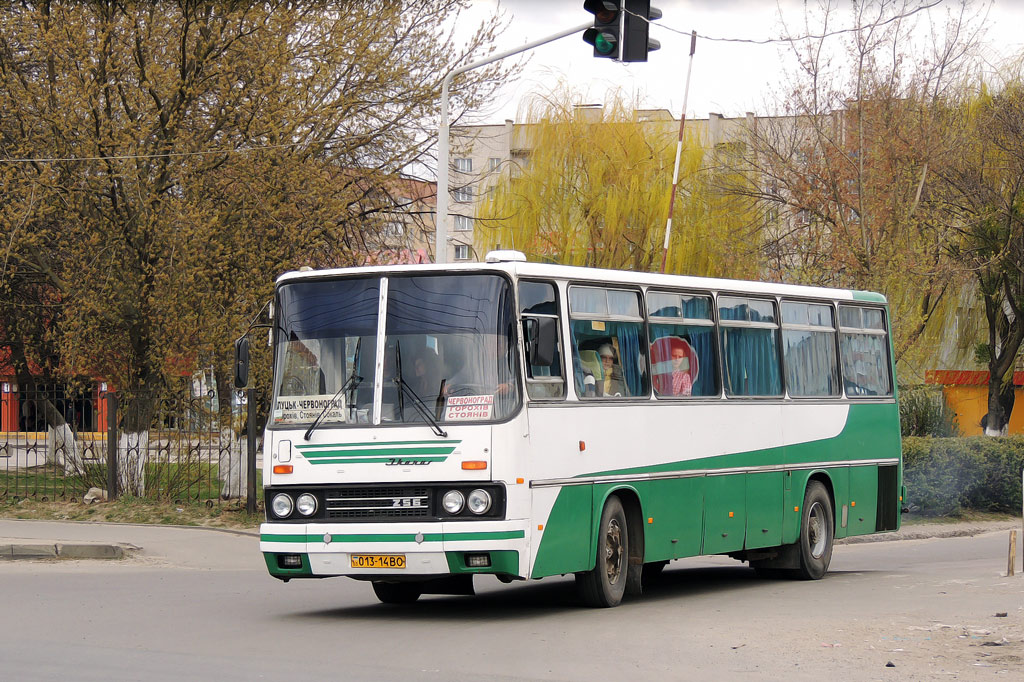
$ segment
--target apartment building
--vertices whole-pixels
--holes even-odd
[[[450,178],[451,196],[448,220],[448,262],[479,261],[486,255],[476,248],[476,240],[480,240],[480,229],[487,229],[477,219],[479,208],[502,177],[519,173],[528,166],[532,150],[531,137],[532,124],[507,120],[501,124],[452,127],[450,140],[451,158]],[[744,144],[757,128],[760,119],[752,113],[739,117],[730,118],[711,112],[707,118],[686,120],[688,134],[696,134],[708,148],[726,144],[738,142]],[[680,121],[664,108],[634,111],[635,120],[655,133],[670,138],[678,134]],[[576,108],[576,116],[595,122],[600,121],[603,113],[601,105],[581,105]],[[772,121],[777,123],[786,119],[773,116]]]

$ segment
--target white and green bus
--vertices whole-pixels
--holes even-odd
[[[274,390],[263,443],[267,521],[260,528],[260,547],[271,575],[282,580],[344,576],[370,582],[383,602],[411,602],[423,594],[471,594],[475,574],[491,574],[504,582],[575,573],[585,603],[613,607],[672,559],[720,553],[748,563],[760,573],[818,579],[827,572],[835,539],[898,529],[902,494],[901,446],[886,300],[879,293],[528,263],[518,252],[493,252],[485,263],[375,267],[285,273],[277,280],[273,317]]]

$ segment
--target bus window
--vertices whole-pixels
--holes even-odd
[[[840,396],[840,389],[835,336],[834,312],[831,305],[786,301],[781,304],[783,342],[787,388],[790,395],[798,397]]]
[[[773,300],[720,296],[718,300],[721,350],[723,359],[723,381],[727,395],[734,396],[781,396],[782,388],[777,339],[778,327]]]
[[[366,422],[372,402],[372,370],[379,299],[379,280],[370,278],[347,279],[287,283],[280,288],[278,304],[281,312],[276,338],[275,389],[271,418],[272,426],[294,426],[312,423],[323,411],[322,423],[337,424]],[[359,368],[357,363],[366,358],[367,367]],[[333,400],[333,409],[323,410]]]
[[[641,316],[639,295],[637,291],[575,286],[569,289],[571,338],[576,390],[581,397],[610,398],[642,397],[649,395],[649,381],[646,355],[648,346]]]
[[[658,397],[700,396],[718,396],[719,388],[714,352],[715,345],[710,296],[702,296],[662,292],[647,292],[651,340],[650,346],[653,388]]]
[[[389,279],[382,392],[381,420],[385,422],[422,422],[426,420],[424,409],[440,422],[504,420],[513,415],[520,405],[517,363],[515,359],[515,319],[512,290],[506,279],[497,275],[466,274],[395,277]]]
[[[889,396],[892,392],[889,370],[888,342],[882,309],[842,305],[839,307],[840,317],[840,346],[844,387],[848,397]]]
[[[559,399],[565,397],[565,382],[562,367],[559,333],[559,308],[556,288],[552,283],[544,282],[520,281],[519,286],[519,293],[527,361],[527,394],[532,399]],[[552,320],[555,325],[555,352],[550,364],[534,364],[534,358],[530,357],[530,344],[531,334],[537,333],[543,324],[552,324],[541,320]]]

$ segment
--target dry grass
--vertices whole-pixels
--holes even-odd
[[[188,504],[180,505],[128,497],[124,497],[112,502],[101,502],[86,504],[80,501],[50,501],[44,502],[27,498],[16,500],[10,498],[0,499],[0,518],[63,521],[83,521],[198,526],[255,530],[265,517],[261,508],[253,516],[246,512],[244,502],[217,502],[209,506],[201,504]]]

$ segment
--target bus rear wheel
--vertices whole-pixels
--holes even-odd
[[[585,604],[592,607],[604,608],[617,606],[622,600],[626,587],[629,562],[629,535],[625,512],[618,496],[611,496],[604,506],[598,531],[597,556],[594,568],[586,572],[577,574],[577,583],[582,598]]]
[[[816,580],[824,576],[827,571],[833,550],[834,530],[834,515],[830,497],[824,485],[818,481],[810,481],[807,487],[802,510],[799,544],[799,566],[797,573],[801,579]]]
[[[404,582],[392,583],[380,581],[373,581],[372,586],[375,594],[380,602],[387,604],[406,604],[415,602],[422,594],[421,586],[417,583],[411,582]]]

